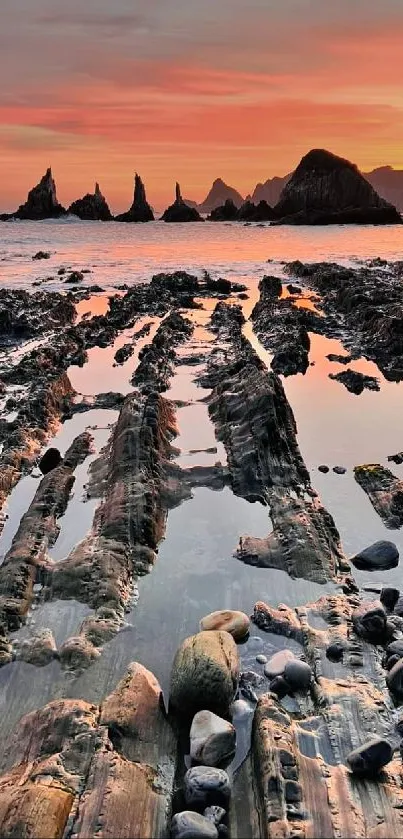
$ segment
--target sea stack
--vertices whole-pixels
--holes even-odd
[[[289,181],[284,187],[278,203],[274,209],[280,223],[289,224],[394,224],[402,222],[401,216],[393,205],[381,198],[359,171],[356,165],[325,150],[314,149],[304,156]]]
[[[199,211],[202,213],[210,213],[218,207],[224,206],[227,201],[232,201],[236,208],[239,209],[245,201],[239,192],[225,183],[221,178],[217,178],[214,182],[206,198],[199,207]]]
[[[84,197],[73,202],[69,207],[68,212],[83,220],[92,220],[109,221],[113,219],[107,202],[101,191],[98,183],[96,183],[94,194],[87,193]]]
[[[256,222],[273,221],[276,217],[273,208],[269,206],[267,202],[262,199],[257,206],[250,200],[245,201],[238,209],[231,199],[228,199],[223,206],[218,207],[213,210],[208,218],[211,221],[231,221]]]
[[[115,220],[121,222],[142,223],[154,221],[154,215],[151,207],[148,203],[146,197],[146,193],[144,184],[140,176],[136,172],[135,176],[134,195],[133,202],[129,210],[126,212],[117,216]]]
[[[66,214],[65,208],[60,205],[57,199],[55,182],[53,178],[51,168],[48,168],[45,174],[40,181],[28,194],[27,201],[10,217],[25,220],[38,220],[50,218],[57,218]]]
[[[167,208],[162,216],[162,220],[166,222],[192,222],[203,221],[197,209],[186,204],[181,195],[180,185],[176,182],[176,198],[173,204]]]

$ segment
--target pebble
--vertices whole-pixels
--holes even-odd
[[[344,645],[340,642],[334,642],[327,647],[326,652],[326,656],[330,661],[334,662],[338,662],[342,660],[344,651],[345,649]]]
[[[184,789],[185,799],[187,806],[203,810],[207,807],[213,805],[221,806],[227,809],[231,793],[229,777],[224,770],[216,768],[204,766],[198,766],[188,770],[184,779]]]
[[[329,466],[322,464],[323,465],[319,465],[318,470],[319,471],[324,474],[326,474],[330,471]]]
[[[197,761],[207,766],[217,767],[233,756],[236,748],[236,732],[233,725],[210,711],[205,710],[197,713],[193,719],[190,731],[190,755],[193,761]]]
[[[296,659],[293,661],[289,661],[286,665],[284,672],[284,677],[286,681],[290,686],[292,690],[303,690],[309,688],[313,675],[312,670],[308,663]]]
[[[219,834],[215,825],[210,819],[206,818],[198,813],[190,811],[184,811],[174,816],[171,823],[171,835],[172,839],[218,839]]]
[[[390,743],[386,740],[379,737],[375,737],[350,753],[347,758],[347,762],[352,772],[358,775],[368,776],[372,776],[378,773],[386,764],[390,762],[393,756],[393,749]]]
[[[285,649],[274,654],[269,660],[264,668],[264,672],[267,677],[272,680],[277,676],[283,675],[287,664],[291,661],[296,660],[294,654],[291,650]]]
[[[263,665],[264,664],[266,664],[268,660],[266,656],[262,654],[260,654],[256,656],[256,662]]]
[[[333,468],[333,472],[339,475],[342,475],[346,473],[347,471],[348,470],[344,467],[340,466],[334,466]]]

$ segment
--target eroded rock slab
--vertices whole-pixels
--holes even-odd
[[[366,493],[375,510],[385,523],[388,528],[397,529],[401,527],[403,523],[403,482],[398,478],[387,468],[379,464],[366,464],[354,468],[354,476],[357,482]]]

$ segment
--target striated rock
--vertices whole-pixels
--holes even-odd
[[[130,222],[137,223],[154,221],[154,215],[152,210],[147,201],[145,187],[137,172],[135,176],[134,195],[133,202],[129,210],[126,212],[117,216],[115,220],[119,222]]]
[[[106,200],[102,194],[98,183],[95,183],[95,190],[93,194],[86,194],[84,197],[73,202],[68,209],[68,213],[73,214],[83,220],[92,220],[109,221],[113,218]]]
[[[38,465],[43,475],[45,475],[60,465],[64,461],[58,449],[54,448],[49,448],[44,454],[41,458]]]
[[[194,716],[190,731],[190,755],[192,760],[207,766],[217,767],[229,762],[235,752],[236,744],[236,732],[234,727],[230,723],[214,714],[209,711],[200,711]]]
[[[225,809],[228,808],[231,792],[229,777],[224,770],[216,768],[204,766],[194,767],[187,771],[184,780],[184,795],[187,806],[192,807],[197,810],[204,811],[207,806],[221,806]]]
[[[393,749],[388,740],[378,737],[368,741],[350,753],[347,757],[347,762],[350,768],[353,773],[362,776],[371,776],[375,775],[387,764],[392,760],[393,754]]]
[[[222,630],[227,632],[232,635],[235,641],[241,641],[248,635],[250,626],[250,621],[248,616],[242,612],[227,610],[220,610],[212,613],[203,618],[200,622],[200,631]]]
[[[175,202],[166,209],[162,216],[162,220],[165,222],[188,222],[203,221],[203,220],[198,211],[194,208],[187,205],[182,198],[179,184],[177,182],[176,187],[176,195]]]
[[[209,710],[219,714],[227,714],[236,690],[239,674],[238,650],[230,633],[219,631],[204,631],[185,640],[177,652],[172,666],[170,689],[170,703],[175,711],[189,716],[200,710]]]
[[[198,813],[191,811],[183,811],[174,816],[171,823],[171,834],[172,839],[218,839],[219,834],[215,825],[211,820]]]
[[[279,200],[274,209],[277,217],[282,223],[303,224],[401,224],[401,218],[396,208],[380,197],[365,179],[354,164],[327,151],[319,149],[314,149],[304,156],[288,182],[284,187]]]
[[[34,188],[30,190],[26,203],[20,206],[18,210],[10,216],[23,220],[40,220],[48,218],[57,218],[66,214],[66,210],[60,205],[57,199],[55,182],[53,178],[51,168],[48,168],[41,180]]]
[[[282,285],[280,279],[273,277],[265,277],[259,282],[260,298],[252,312],[252,321],[259,338],[265,348],[274,355],[270,365],[274,371],[285,376],[294,375],[299,372],[304,375],[309,365],[309,358],[310,342],[309,331],[321,331],[321,317],[310,310],[297,307],[291,297],[279,299],[282,292]]]
[[[338,381],[344,385],[349,392],[359,395],[366,389],[374,391],[380,391],[379,380],[375,377],[371,376],[355,371],[349,369],[339,373],[333,374],[329,374],[329,378]]]
[[[402,527],[403,521],[403,481],[397,478],[391,471],[380,464],[365,464],[354,468],[354,476],[357,482],[366,493],[374,508],[384,521],[387,527],[393,529]],[[362,561],[375,567],[391,568],[398,564],[398,553],[396,547],[393,552],[390,546],[394,543],[379,543],[379,551],[372,550]]]

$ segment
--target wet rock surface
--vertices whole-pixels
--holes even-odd
[[[193,714],[200,710],[207,710],[226,715],[235,695],[239,674],[238,650],[230,633],[219,631],[203,631],[185,640],[176,655],[171,672],[170,703],[175,712],[184,715]]]
[[[401,528],[403,521],[403,482],[399,479],[387,468],[379,464],[369,464],[355,467],[354,472],[354,478],[368,496],[375,510],[384,521],[387,527],[391,529]]]

